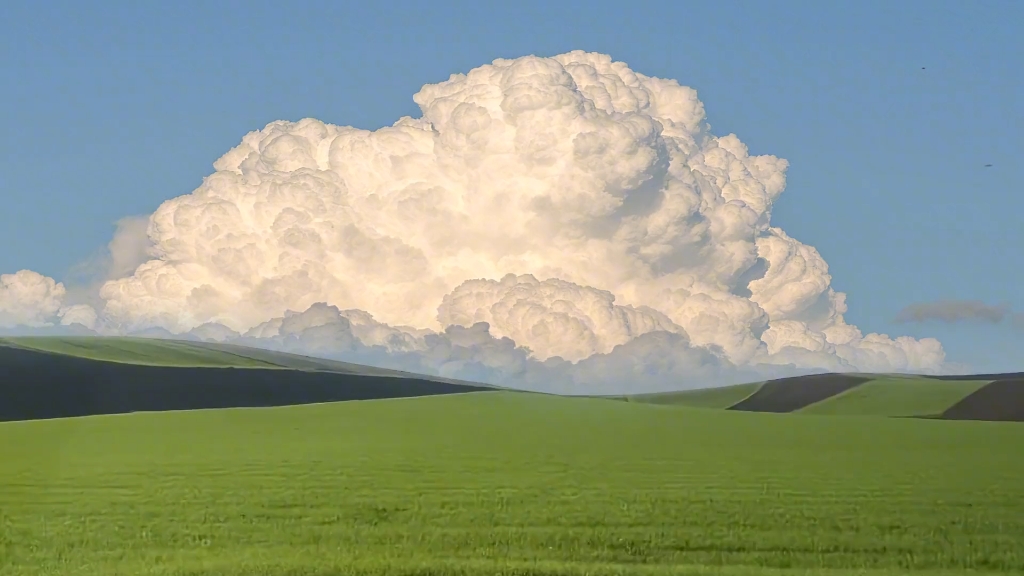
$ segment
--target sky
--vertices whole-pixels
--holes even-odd
[[[939,339],[949,359],[981,372],[1021,370],[1024,333],[1007,321],[944,321],[900,313],[909,306],[946,301],[974,301],[1024,312],[1021,215],[1024,205],[1016,159],[1022,144],[1024,85],[1019,75],[1024,43],[1015,24],[1024,20],[1024,3],[1010,1],[835,2],[437,3],[243,2],[5,2],[0,11],[0,104],[6,129],[0,137],[0,274],[29,269],[61,281],[110,241],[119,218],[153,213],[164,201],[192,192],[213,170],[212,163],[252,132],[274,121],[312,117],[331,124],[374,130],[421,112],[411,97],[422,88],[503,57],[552,56],[575,50],[604,53],[645,75],[673,79],[696,90],[715,136],[735,133],[754,155],[773,155],[788,160],[786,189],[774,206],[770,222],[819,252],[827,263],[833,289],[847,293],[846,321],[866,332]]]

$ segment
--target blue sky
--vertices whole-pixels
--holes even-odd
[[[819,250],[830,265],[834,288],[848,293],[848,321],[866,331],[939,337],[951,358],[983,371],[1021,369],[1024,334],[1002,325],[895,324],[892,320],[906,304],[942,299],[974,299],[1024,310],[1021,215],[1024,208],[1017,157],[1022,147],[1024,84],[1020,76],[1024,3],[1009,0],[978,2],[596,2],[436,3],[248,2],[5,2],[0,11],[0,97],[5,129],[0,137],[0,273],[27,268],[58,278],[111,239],[114,222],[123,216],[151,213],[162,201],[192,191],[212,170],[211,163],[249,132],[273,120],[315,117],[332,123],[374,129],[419,112],[411,97],[422,86],[502,57],[552,55],[576,49],[608,53],[646,75],[673,78],[698,90],[715,134],[736,133],[755,154],[774,154],[790,160],[788,187],[774,210],[773,223]]]

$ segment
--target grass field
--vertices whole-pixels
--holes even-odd
[[[274,408],[175,412],[0,424],[0,573],[11,576],[50,574],[111,575],[364,575],[861,574],[953,573],[962,569],[1014,573],[1024,572],[1024,425],[992,423],[792,416],[691,409],[600,400],[488,392],[453,396]]]
[[[871,415],[899,417],[904,416],[926,416],[937,415],[990,382],[985,380],[965,381],[943,381],[920,378],[896,378],[890,377],[869,381],[853,389],[801,409],[798,413],[829,415]]]
[[[675,392],[617,397],[630,402],[745,411],[840,416],[920,417],[986,421],[1009,421],[1024,422],[1024,378],[1014,374],[953,377],[933,377],[913,375],[869,374],[823,374],[784,378],[766,382]]]
[[[727,576],[1009,574],[1024,573],[1024,425],[1014,422],[944,421],[885,417],[937,414],[956,404],[970,418],[998,404],[1014,419],[1024,388],[1015,374],[997,383],[867,374],[845,389],[828,375],[677,393],[598,399],[506,392],[407,378],[381,378],[367,367],[227,345],[130,339],[39,338],[0,341],[0,412],[50,406],[63,398],[79,408],[175,405],[183,396],[198,405],[206,401],[308,403],[304,406],[156,412],[0,423],[0,575],[303,576],[575,576],[720,574]],[[759,411],[784,403],[802,406],[795,415],[727,410],[741,401]],[[363,399],[409,393],[441,396],[309,404],[316,397]],[[822,401],[820,383],[836,391]]]
[[[625,397],[628,401],[655,404],[675,405],[698,408],[704,408],[725,409],[745,399],[757,391],[762,383],[750,383],[737,385],[677,392],[657,393]]]

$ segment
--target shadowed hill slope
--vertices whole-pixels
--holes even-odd
[[[130,412],[239,407],[265,407],[365,399],[392,398],[496,390],[493,386],[229,344],[141,338],[65,337],[0,338],[0,420],[22,420]],[[887,374],[817,374],[749,384],[665,393],[620,396],[614,399],[637,403],[749,412],[794,413],[824,415],[915,417],[968,420],[1024,421],[1024,380],[1015,374],[934,376]]]
[[[1003,379],[987,384],[958,402],[941,414],[940,418],[951,420],[968,420],[1013,421],[1020,422],[1024,421],[1024,378],[1016,379]]]
[[[437,381],[421,377],[409,377],[252,367],[218,367],[166,366],[104,361],[0,345],[0,422],[136,412],[245,407],[267,407],[341,401],[410,397],[496,390],[491,387]]]
[[[811,415],[854,416],[920,417],[942,419],[1010,421],[1024,421],[1024,379],[1012,374],[959,375],[942,377],[892,374],[819,374],[779,379],[757,384],[750,384],[667,393],[637,395],[620,398],[632,402],[683,406],[694,408],[709,408],[743,412],[798,413]]]
[[[152,338],[79,336],[81,337],[14,337],[0,338],[0,346],[5,346],[104,361],[157,366],[258,368],[327,371],[346,374],[411,378],[477,386],[487,386],[478,383],[376,367],[233,344]]]
[[[906,417],[919,416],[936,416],[962,399],[988,384],[988,380],[942,380],[914,377],[884,377],[868,381],[853,388],[800,409],[798,413],[821,415],[876,416]]]
[[[753,394],[728,408],[728,410],[741,411],[785,413],[795,411],[843,392],[870,380],[868,376],[840,374],[821,374],[779,379],[766,382]]]

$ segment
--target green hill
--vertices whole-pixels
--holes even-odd
[[[725,409],[736,404],[750,396],[759,389],[762,383],[750,383],[737,385],[673,392],[634,395],[625,397],[626,401],[643,403],[673,405],[697,408],[706,408]]]
[[[11,337],[0,339],[0,344],[58,354],[103,361],[160,366],[281,368],[282,364],[258,359],[244,354],[232,354],[197,343],[171,340],[111,337],[100,338],[92,337]]]
[[[902,417],[919,416],[937,416],[958,402],[991,382],[986,380],[966,381],[935,380],[924,378],[903,378],[884,377],[869,381],[853,389],[800,409],[798,413],[825,415],[865,415]]]
[[[675,574],[884,576],[909,574],[1022,573],[1024,563],[1024,426],[1014,423],[937,421],[933,419],[806,417],[756,413],[790,411],[802,414],[1012,419],[1021,387],[1013,374],[962,381],[888,375],[819,375],[704,390],[603,399],[522,393],[230,345],[141,339],[19,338],[0,341],[0,421],[0,442],[0,574],[12,576],[55,574],[181,576],[305,575],[618,576]]]
[[[1019,374],[949,377],[867,374],[818,374],[757,383],[668,393],[637,395],[619,398],[633,402],[755,412],[792,413],[813,415],[911,417],[1009,421],[1024,421],[1024,380]]]
[[[1024,568],[1024,429],[1018,425],[895,419],[807,418],[499,392],[378,402],[358,402],[282,408],[190,411],[0,424],[0,573],[11,576],[128,574],[238,576],[255,574],[436,575],[621,575],[694,574],[756,575],[951,574],[970,569],[991,573],[1020,573]]]
[[[818,374],[771,381],[685,391],[617,397],[628,402],[738,411],[793,413],[813,415],[915,417],[1024,421],[1024,379],[1021,374],[950,377],[931,377],[885,374]],[[246,380],[265,380],[265,388],[282,387],[289,381],[288,391],[297,390],[296,378],[319,390],[325,385],[322,378],[311,382],[307,372],[342,374],[358,379],[386,377],[410,381],[443,383],[474,390],[499,388],[486,385],[229,344],[141,338],[55,337],[0,338],[0,362],[15,350],[49,355],[49,360],[36,359],[49,375],[46,380],[82,380],[85,374],[102,373],[106,381],[135,388],[128,380],[142,378],[139,368],[150,367],[143,378],[163,382],[182,378],[189,368],[201,371],[188,373],[202,381],[213,377],[200,369],[276,370],[293,374],[287,377],[269,378],[266,372],[246,372]],[[349,399],[372,396],[371,391],[348,396],[337,393],[298,394],[308,401],[290,400],[275,392],[273,400],[260,400],[256,405],[292,404],[325,399]],[[91,360],[93,364],[75,364],[76,368],[57,369],[51,362],[62,366],[73,360]],[[216,379],[239,381],[241,372],[220,372]],[[389,397],[413,393],[405,386],[383,395]],[[222,398],[209,407],[225,407],[234,403]],[[240,407],[254,402],[235,402]],[[109,369],[115,363],[124,369]],[[0,420],[5,408],[0,405]]]
[[[137,412],[242,407],[264,407],[329,402],[491,391],[496,388],[478,384],[235,346],[176,341],[117,338],[22,338],[0,341],[0,421],[12,421]]]
[[[225,367],[328,371],[337,373],[382,376],[415,377],[456,383],[456,380],[282,352],[224,343],[131,337],[101,337],[79,336],[75,337],[12,337],[0,338],[0,345],[94,360],[140,365],[178,367]]]

